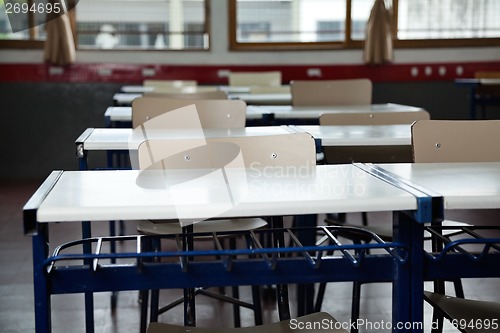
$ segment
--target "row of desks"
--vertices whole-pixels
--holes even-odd
[[[245,93],[232,93],[228,95],[228,99],[237,99],[245,101],[249,105],[269,104],[282,105],[288,105],[292,103],[292,98],[290,93],[251,93],[253,94]],[[143,96],[143,94],[137,93],[116,93],[113,97],[114,105],[119,106],[130,106],[133,100]]]
[[[251,105],[247,106],[247,111],[246,115],[247,121],[256,121],[266,126],[274,120],[281,120],[285,121],[296,120],[311,120],[317,122],[319,118],[322,114],[335,113],[367,113],[394,112],[415,112],[422,111],[422,108],[392,103],[383,104],[339,106],[315,106],[299,107],[288,105]],[[107,107],[104,115],[106,126],[118,125],[119,123],[124,124],[130,123],[132,118],[132,107]]]
[[[145,176],[138,171],[54,171],[24,207],[25,233],[33,237],[33,261],[35,293],[36,332],[50,332],[50,295],[55,294],[103,291],[198,287],[204,285],[234,285],[290,283],[311,283],[321,281],[394,281],[393,304],[393,323],[423,323],[423,281],[439,278],[486,277],[500,276],[498,244],[500,240],[494,239],[498,247],[490,249],[493,253],[472,259],[460,252],[451,251],[437,260],[435,256],[428,256],[423,247],[424,224],[443,219],[445,209],[500,209],[500,163],[453,163],[449,164],[379,164],[320,165],[299,174],[277,170],[237,169],[232,175],[238,180],[231,184],[231,192],[242,194],[228,206],[227,187],[217,183],[217,177],[193,177],[196,181],[184,182],[186,174],[169,174],[181,187],[150,189],[138,186],[138,179]],[[72,223],[82,221],[160,219],[176,219],[181,211],[184,219],[206,219],[216,213],[218,218],[297,215],[362,211],[395,211],[393,220],[395,243],[390,245],[398,254],[366,255],[361,262],[350,265],[340,256],[318,258],[305,256],[305,250],[299,250],[304,260],[293,257],[272,257],[278,261],[271,264],[265,258],[236,261],[230,266],[217,261],[189,262],[182,260],[158,263],[149,265],[141,259],[149,254],[140,251],[127,255],[138,258],[137,263],[128,265],[98,264],[99,260],[107,257],[98,253],[86,257],[86,263],[57,264],[56,259],[82,259],[80,246],[74,255],[53,258],[49,252],[49,225],[56,222]],[[422,332],[423,328],[407,328],[393,330],[397,332]],[[196,252],[184,253],[166,252],[171,256],[193,256]],[[325,253],[327,248],[319,248],[319,252]],[[232,255],[226,252],[225,260]]]

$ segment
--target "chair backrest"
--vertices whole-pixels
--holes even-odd
[[[144,94],[144,97],[170,98],[173,99],[227,99],[227,95],[225,91],[215,90],[215,88],[209,88],[210,90],[201,89],[199,86],[196,90],[174,89],[160,89],[159,92],[153,92]]]
[[[372,103],[372,82],[368,79],[351,79],[347,80],[297,80],[290,83],[291,87],[292,105],[297,106],[314,106],[337,105],[368,105]]]
[[[266,72],[230,72],[228,78],[229,86],[280,86],[282,81],[281,72],[279,71],[270,71]]]
[[[246,102],[239,100],[217,99],[219,100],[201,99],[197,100],[185,99],[156,98],[152,97],[142,97],[134,99],[132,103],[132,125],[134,129],[147,121],[165,113],[171,111],[191,105],[195,105],[201,126],[205,128],[241,128],[245,127],[246,121]],[[172,124],[165,123],[166,128],[172,128]],[[155,127],[162,127],[161,122]]]
[[[195,80],[144,80],[143,82],[143,86],[149,87],[162,88],[177,88],[186,87],[188,86],[193,87],[197,86],[197,81]]]
[[[322,114],[319,119],[320,125],[379,125],[402,124],[410,124],[418,120],[426,120],[430,119],[429,113],[424,110],[419,111],[405,112],[391,112],[369,113],[349,113],[327,114]]]
[[[163,140],[148,140],[141,143],[138,149],[139,168],[193,169],[238,167],[257,168],[272,166],[282,166],[311,167],[316,164],[316,156],[314,139],[307,133],[292,133],[288,134],[259,136],[195,139]],[[240,152],[243,159],[242,163],[231,163],[232,159]]]
[[[474,120],[470,121],[460,120],[423,120],[415,122],[412,126],[412,138],[413,156],[414,162],[500,162],[500,120]]]

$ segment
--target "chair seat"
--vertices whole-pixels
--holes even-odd
[[[258,229],[267,225],[266,221],[260,218],[242,218],[240,219],[227,219],[203,221],[194,224],[193,229],[195,233],[213,232],[232,231],[241,231]],[[182,233],[182,229],[178,222],[179,221],[157,221],[153,222],[149,221],[142,221],[138,222],[137,229],[140,233],[151,235],[160,235],[177,234]]]
[[[424,291],[424,297],[432,306],[441,310],[445,316],[451,320],[456,320],[458,324],[462,323],[466,324],[461,331],[469,333],[484,333],[498,331],[490,326],[488,330],[487,328],[488,319],[490,323],[500,322],[500,303],[463,299],[435,293]],[[474,325],[467,325],[470,323],[477,323],[482,324],[482,328],[479,324],[476,328]]]
[[[347,333],[348,331],[335,326],[340,326],[336,320],[328,314],[324,312],[318,312],[295,319],[287,320],[274,323],[257,326],[238,328],[216,328],[190,327],[161,323],[152,323],[149,325],[147,333],[228,333],[314,333],[322,333],[326,332],[333,333]],[[316,327],[311,327],[309,326],[316,325]]]

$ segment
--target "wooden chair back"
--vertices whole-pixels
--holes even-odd
[[[273,166],[281,166],[312,167],[316,164],[315,140],[307,133],[289,133],[291,134],[241,137],[181,139],[177,140],[148,140],[141,143],[138,149],[139,168],[162,169],[199,169],[237,167],[258,168]],[[234,158],[241,153],[242,161]]]
[[[290,83],[291,88],[292,102],[292,106],[314,106],[337,105],[368,105],[372,103],[372,82],[368,79],[351,79],[347,80],[297,80]]]
[[[282,77],[280,71],[270,71],[266,72],[231,72],[228,78],[229,86],[281,86],[282,82]]]
[[[403,124],[410,124],[418,120],[426,120],[430,119],[429,113],[424,110],[411,112],[391,112],[369,113],[349,113],[327,114],[322,114],[319,119],[320,125],[380,125]]]
[[[246,102],[239,100],[217,99],[219,100],[201,99],[197,100],[183,99],[141,97],[136,99],[132,103],[132,126],[135,128],[142,125],[149,120],[168,112],[192,105],[196,107],[201,127],[206,128],[241,128],[245,127],[246,121]],[[163,119],[159,119],[155,127],[160,128],[182,128],[186,126],[191,127],[190,123],[186,125],[183,121],[175,122],[168,121],[168,117],[163,117]]]
[[[412,140],[413,156],[414,162],[500,162],[500,120],[422,120],[415,122],[412,126]]]

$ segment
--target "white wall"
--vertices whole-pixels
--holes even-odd
[[[232,65],[241,64],[262,65],[269,64],[273,65],[281,64],[362,64],[362,50],[297,51],[289,52],[228,52],[228,15],[227,0],[216,0],[211,2],[211,30],[212,34],[211,45],[211,50],[207,52],[193,51],[189,52],[177,51],[149,51],[145,52],[139,51],[77,51],[77,63],[100,63],[104,62],[145,64],[149,63],[160,64],[195,64],[212,65],[223,64]],[[500,47],[481,47],[479,48],[444,48],[422,49],[403,49],[395,51],[395,63],[420,63],[500,61]],[[43,50],[8,50],[2,49],[0,53],[0,63],[43,63]]]

